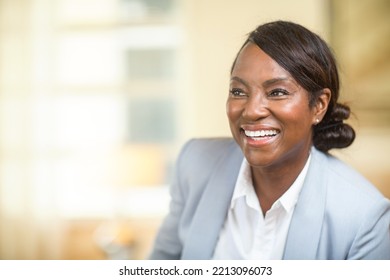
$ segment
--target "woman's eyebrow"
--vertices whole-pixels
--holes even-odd
[[[290,81],[290,78],[288,77],[280,77],[276,78],[273,78],[266,81],[262,83],[262,86],[265,87],[271,86],[278,83],[288,81]]]
[[[236,76],[232,76],[234,77],[231,77],[230,81],[236,81],[242,84],[243,84],[243,85],[248,87],[249,85],[246,81]]]
[[[278,83],[287,81],[291,81],[292,80],[288,77],[276,77],[278,78],[274,78],[264,81],[262,84],[263,87],[268,87]],[[239,77],[235,76],[232,76],[230,80],[232,81],[236,81],[243,84],[243,85],[248,86],[250,85],[246,82],[246,81]]]

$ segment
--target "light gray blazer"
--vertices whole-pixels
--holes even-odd
[[[354,170],[335,158],[312,148],[312,158],[306,178],[290,224],[283,259],[390,259],[390,202],[372,185]],[[163,223],[157,236],[150,259],[211,259],[220,233],[226,217],[243,156],[239,147],[232,139],[200,139],[188,142],[184,147],[177,161],[176,176],[171,188],[171,199],[170,211]]]

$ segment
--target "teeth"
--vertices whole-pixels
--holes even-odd
[[[259,137],[270,136],[274,136],[279,133],[275,130],[265,130],[253,131],[245,130],[245,135],[249,137]]]

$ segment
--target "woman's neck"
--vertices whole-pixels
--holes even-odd
[[[309,156],[309,152],[298,159],[284,161],[282,164],[270,167],[251,167],[253,185],[264,215],[269,210],[276,200],[277,200],[289,189],[301,172],[307,161]]]

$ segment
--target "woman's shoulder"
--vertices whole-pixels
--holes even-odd
[[[179,158],[186,158],[186,160],[191,159],[195,164],[199,161],[206,163],[213,163],[219,160],[219,158],[226,155],[230,152],[236,152],[239,148],[235,141],[231,138],[196,138],[188,141],[183,147],[180,154]]]
[[[231,148],[237,146],[237,145],[233,138],[225,137],[221,137],[219,138],[194,138],[189,140],[184,146],[184,148],[189,147],[192,149],[199,149],[204,151],[217,152],[223,152],[223,150]]]
[[[322,171],[327,174],[325,177],[327,178],[329,191],[332,191],[332,189],[337,192],[342,198],[343,194],[356,198],[355,199],[360,197],[366,201],[372,201],[374,204],[374,201],[382,200],[384,198],[383,194],[379,191],[377,187],[373,185],[370,181],[357,170],[349,164],[341,160],[335,156],[317,151],[320,155],[320,157],[324,157],[325,161],[322,165]]]
[[[243,156],[239,147],[232,138],[199,138],[189,140],[182,148],[176,164],[177,172],[181,178],[186,178],[191,181],[203,181],[210,177],[216,168],[229,161],[239,162],[238,166],[242,162]]]

